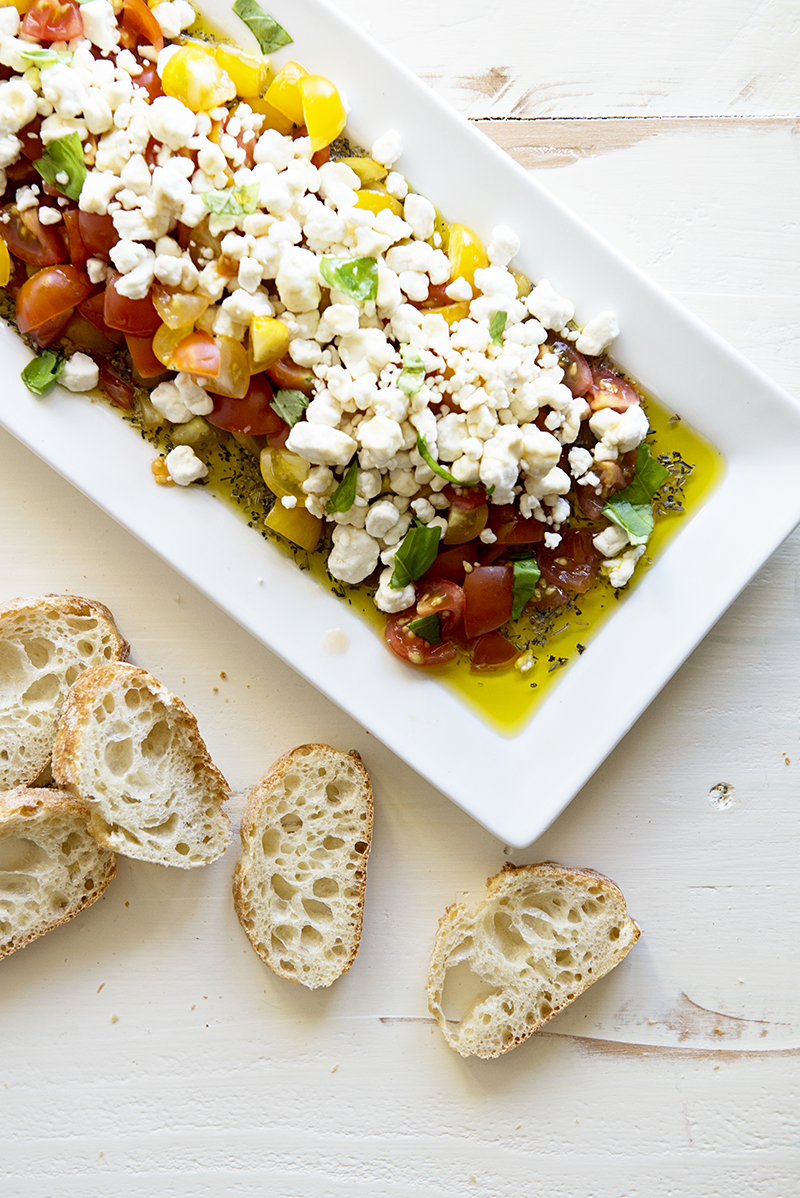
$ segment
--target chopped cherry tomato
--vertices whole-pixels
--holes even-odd
[[[63,221],[67,236],[70,263],[83,271],[90,255],[83,240],[80,229],[79,211],[76,207],[63,212]]]
[[[59,338],[73,316],[73,309],[69,307],[66,311],[55,317],[44,322],[29,334],[36,343],[42,348],[46,347]]]
[[[488,671],[506,667],[514,662],[520,656],[520,652],[507,638],[497,631],[489,631],[476,639],[472,652],[471,671]]]
[[[536,610],[542,611],[561,606],[567,603],[571,597],[570,593],[563,588],[549,582],[540,580],[531,603]]]
[[[587,529],[570,529],[563,533],[561,542],[555,549],[540,549],[537,553],[537,559],[543,578],[549,583],[569,591],[583,594],[589,589],[597,577],[600,558],[592,540],[593,532]]]
[[[133,385],[120,377],[107,362],[102,360],[98,363],[99,369],[99,379],[102,389],[107,396],[115,405],[127,410],[132,407],[135,392]]]
[[[447,499],[451,507],[464,511],[471,511],[486,503],[486,492],[483,486],[461,487],[449,484],[443,488],[442,493]]]
[[[151,62],[143,64],[143,68],[140,74],[135,77],[135,82],[137,87],[142,87],[147,91],[150,103],[156,98],[164,94],[161,84],[161,80],[157,72],[156,64]]]
[[[497,629],[511,619],[513,580],[513,572],[511,566],[478,566],[465,576],[463,588],[466,603],[464,619],[464,629],[468,638],[476,637]]]
[[[152,338],[148,336],[138,336],[127,334],[125,339],[134,369],[141,379],[155,378],[165,373],[165,367],[155,356],[152,349]]]
[[[119,294],[115,279],[108,283],[105,291],[104,310],[103,316],[106,326],[139,336],[152,335],[160,328],[162,322],[150,297],[139,300],[134,300]]]
[[[72,0],[35,0],[23,18],[20,29],[22,34],[41,42],[69,41],[83,35],[84,27],[79,5]]]
[[[105,323],[104,316],[105,290],[101,289],[78,305],[78,310],[81,315],[107,338],[116,344],[122,344],[124,340],[123,334],[117,330],[111,328]]]
[[[605,368],[595,366],[591,367],[592,383],[585,396],[593,412],[608,408],[621,412],[640,403],[640,398],[634,387],[627,380]]]
[[[42,116],[37,116],[17,134],[22,143],[22,155],[31,162],[35,162],[42,157],[44,147],[40,135]]]
[[[585,396],[593,381],[592,371],[585,357],[575,349],[571,343],[557,339],[552,344],[546,343],[543,347],[543,352],[552,352],[558,357],[560,365],[564,373],[563,382],[570,390],[574,398]]]
[[[273,392],[268,380],[262,375],[255,375],[251,379],[249,388],[244,398],[238,399],[211,394],[214,399],[214,411],[207,416],[209,422],[228,431],[244,433],[255,436],[266,435],[272,444],[278,444],[288,436],[289,427],[271,407]]]
[[[297,365],[287,354],[268,368],[266,372],[269,377],[279,388],[296,389],[310,396],[313,392],[313,386],[316,380],[314,374],[309,368]]]
[[[162,51],[164,43],[163,35],[160,25],[151,10],[143,0],[124,0],[122,16],[122,26],[141,36],[143,42],[153,46],[156,51]]]
[[[424,575],[420,581],[422,586],[433,580],[443,579],[462,586],[467,571],[466,566],[473,567],[478,564],[478,548],[473,542],[448,548],[440,551],[429,570]]]
[[[88,252],[91,256],[97,256],[108,259],[110,249],[118,242],[119,236],[114,226],[112,217],[107,214],[87,213],[79,210],[78,216],[81,237]]]
[[[201,330],[196,330],[184,337],[173,349],[170,361],[170,367],[177,371],[209,378],[218,378],[220,371],[221,351],[211,334]]]
[[[523,518],[515,505],[489,505],[489,526],[496,536],[497,543],[503,545],[536,544],[544,540],[545,524],[534,517]]]
[[[11,253],[23,261],[36,266],[54,265],[64,261],[67,256],[65,245],[55,226],[42,226],[34,208],[19,212],[15,205],[9,205],[3,211],[2,235]]]
[[[17,322],[20,332],[27,333],[53,320],[72,309],[89,295],[93,286],[89,278],[75,267],[67,264],[46,267],[36,272],[20,288],[16,298],[16,310]]]
[[[457,650],[452,642],[444,640],[437,644],[432,644],[412,632],[408,625],[417,618],[416,607],[405,611],[389,616],[384,631],[385,638],[389,646],[397,656],[415,665],[424,666],[443,664],[453,660],[456,656]]]
[[[465,603],[464,592],[460,586],[445,579],[432,579],[423,586],[417,600],[416,608],[419,618],[438,614],[443,637],[463,622]]]
[[[445,307],[451,305],[454,301],[447,296],[446,289],[450,286],[450,282],[440,284],[432,284],[429,286],[428,295],[425,300],[415,302],[411,300],[412,305],[421,309]]]

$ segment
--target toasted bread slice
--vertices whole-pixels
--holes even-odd
[[[16,599],[0,606],[0,789],[7,789],[35,781],[49,762],[55,737],[59,714],[68,690],[81,672],[92,666],[127,657],[129,647],[117,629],[111,612],[103,605],[77,596],[45,595],[36,598]]]
[[[239,919],[256,952],[281,977],[312,989],[328,986],[352,966],[360,941],[373,816],[372,790],[368,774],[357,752],[346,754],[319,743],[300,746],[279,759],[251,793],[241,829],[242,849],[234,874],[234,904]]]
[[[144,861],[187,868],[205,865],[223,854],[230,840],[229,819],[221,807],[230,794],[227,783],[210,758],[194,717],[182,701],[144,670],[123,662],[88,669],[77,679],[64,704],[53,754],[53,774],[59,786],[84,800],[90,806],[92,831],[102,846]]]
[[[552,862],[538,864],[518,867],[507,864],[499,874],[488,880],[486,894],[473,904],[455,904],[442,917],[434,946],[427,986],[429,1006],[450,1046],[463,1056],[496,1057],[520,1044],[624,958],[641,933],[628,913],[623,895],[611,880],[592,870],[567,868]]]
[[[116,855],[100,847],[88,828],[89,813],[85,804],[57,790],[20,787],[0,793],[0,959],[73,917],[97,900],[115,875]]]

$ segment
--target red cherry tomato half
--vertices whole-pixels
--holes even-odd
[[[444,664],[455,659],[457,651],[455,645],[445,639],[438,644],[431,644],[424,639],[414,634],[408,627],[411,622],[417,618],[416,608],[389,616],[384,631],[385,638],[389,646],[396,655],[414,665],[425,666]]]
[[[444,487],[442,492],[447,499],[451,507],[461,511],[472,511],[486,503],[487,499],[486,492],[483,486],[463,487],[457,487],[451,483]]]
[[[566,341],[556,340],[551,345],[547,344],[542,349],[555,353],[558,358],[560,366],[564,373],[563,382],[570,390],[574,398],[585,396],[593,381],[591,369],[585,357],[578,352],[572,344]]]
[[[288,434],[289,427],[270,406],[274,394],[268,380],[260,373],[252,377],[247,394],[239,399],[211,394],[214,400],[214,411],[207,416],[209,422],[228,431],[244,433],[255,436],[266,435],[274,445]]]
[[[108,327],[139,336],[153,335],[161,325],[161,319],[152,301],[148,296],[140,300],[134,300],[119,294],[115,279],[108,283],[105,292],[103,318]]]
[[[80,229],[79,213],[76,208],[64,211],[62,215],[67,238],[70,262],[79,269],[83,270],[90,255],[83,240]]]
[[[18,132],[18,136],[22,144],[22,155],[31,162],[35,162],[42,157],[44,148],[40,135],[42,117],[38,116]]]
[[[106,361],[99,361],[99,380],[102,389],[109,399],[117,406],[127,410],[132,407],[134,396],[134,389],[133,385],[120,377]]]
[[[101,289],[78,305],[78,310],[81,315],[110,340],[116,344],[122,344],[125,336],[117,330],[110,328],[104,321],[105,289]]]
[[[502,545],[519,544],[536,544],[544,540],[545,524],[534,517],[523,518],[514,504],[496,505],[490,504],[488,524],[495,535],[498,543]]]
[[[491,631],[477,638],[473,648],[471,666],[471,671],[489,671],[504,668],[510,665],[520,656],[520,652],[507,638],[497,631]]]
[[[69,307],[66,311],[51,319],[46,321],[35,329],[31,331],[30,336],[41,348],[45,348],[57,340],[68,324],[73,314],[73,309]]]
[[[55,265],[65,260],[67,253],[62,239],[55,226],[42,225],[34,209],[29,209],[22,213],[12,204],[3,210],[4,219],[0,226],[0,230],[11,254],[30,265],[41,266]]]
[[[160,25],[150,9],[143,0],[124,0],[123,6],[122,23],[124,27],[140,35],[143,42],[153,46],[155,50],[160,51],[164,44],[163,34]]]
[[[17,322],[21,333],[29,332],[69,311],[88,296],[93,286],[87,276],[73,266],[66,264],[46,267],[38,271],[21,286],[16,298],[16,308]]]
[[[108,259],[110,249],[118,242],[119,236],[114,226],[112,217],[107,214],[87,213],[79,210],[78,218],[81,237],[88,252],[91,256],[97,256]]]
[[[209,378],[217,378],[220,372],[221,360],[221,351],[211,334],[197,329],[181,340],[171,353],[170,366],[173,370]]]
[[[465,600],[464,631],[467,637],[473,638],[495,630],[511,619],[512,604],[513,572],[511,566],[478,566],[465,577],[463,588]]]
[[[72,0],[36,0],[25,15],[22,21],[20,30],[22,34],[42,42],[68,41],[83,35],[84,27],[79,5]]]
[[[422,588],[418,597],[416,606],[417,614],[420,618],[438,614],[443,637],[463,622],[465,604],[464,590],[459,585],[445,579],[439,578],[430,580]]]
[[[591,367],[592,383],[585,396],[593,412],[608,408],[621,412],[632,406],[639,404],[640,398],[634,387],[627,380],[607,369],[595,366]]]
[[[433,580],[444,579],[462,586],[467,570],[467,565],[471,568],[478,564],[478,547],[473,541],[465,544],[446,548],[440,552],[427,572],[422,577],[420,585],[424,585]]]
[[[314,374],[309,368],[297,365],[287,354],[267,369],[266,373],[273,382],[277,384],[278,388],[298,390],[309,396],[313,394],[313,387],[316,380]]]
[[[125,340],[133,366],[137,374],[143,379],[155,378],[165,373],[166,368],[155,356],[152,349],[152,338],[148,336],[143,337],[127,334]]]
[[[598,574],[600,557],[592,542],[593,533],[587,529],[574,529],[563,532],[561,542],[555,549],[540,549],[537,553],[537,560],[543,577],[548,583],[572,592],[583,594],[591,587]]]
[[[164,94],[160,78],[157,73],[156,64],[151,62],[143,65],[141,73],[135,77],[135,85],[143,88],[147,91],[150,102],[159,96]]]

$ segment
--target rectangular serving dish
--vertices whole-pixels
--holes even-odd
[[[613,357],[657,398],[716,446],[726,461],[721,481],[542,703],[525,727],[514,735],[501,734],[433,678],[396,660],[370,626],[202,489],[156,488],[149,467],[154,452],[105,406],[56,388],[45,400],[33,397],[17,379],[31,353],[9,328],[0,329],[10,382],[0,395],[0,423],[179,572],[223,610],[350,714],[498,838],[519,849],[533,842],[561,812],[771,553],[800,520],[796,467],[800,452],[800,406],[602,240],[509,158],[360,31],[320,0],[270,0],[269,9],[295,39],[275,60],[294,59],[334,80],[352,106],[347,131],[353,142],[367,147],[390,127],[399,130],[405,150],[397,168],[449,218],[465,222],[485,238],[499,222],[517,230],[523,244],[516,265],[535,281],[545,278],[574,301],[579,322],[610,306],[617,312],[622,330]],[[212,23],[243,45],[255,44],[223,0],[208,0],[202,8]],[[749,497],[770,489],[770,520]],[[575,736],[575,712],[594,711]]]

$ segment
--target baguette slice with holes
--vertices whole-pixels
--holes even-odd
[[[250,795],[241,829],[242,849],[234,874],[234,902],[237,915],[257,954],[281,977],[312,989],[328,986],[352,966],[360,941],[373,815],[372,789],[367,771],[356,752],[345,754],[319,743],[300,746],[279,759]]]
[[[434,946],[427,986],[429,1006],[450,1046],[463,1056],[496,1057],[520,1044],[624,958],[641,933],[628,913],[623,895],[611,880],[592,870],[567,868],[550,861],[518,868],[509,864],[487,883],[487,891],[477,902],[453,905],[442,917]]]
[[[62,788],[86,801],[91,811],[91,829],[101,845],[130,857],[164,865],[188,868],[205,865],[223,854],[230,840],[229,820],[221,806],[230,794],[226,781],[211,760],[194,716],[183,703],[147,671],[122,662],[86,670],[75,682],[64,705],[53,753],[53,775]]]
[[[129,647],[117,629],[111,612],[103,605],[77,596],[45,595],[33,598],[13,600],[0,606],[0,790],[36,781],[49,762],[56,733],[58,717],[70,686],[85,669],[112,660],[125,660]]]
[[[85,804],[57,790],[20,787],[0,793],[0,958],[8,955],[73,917],[97,900],[115,875],[116,855],[100,847],[88,828],[89,812]]]

